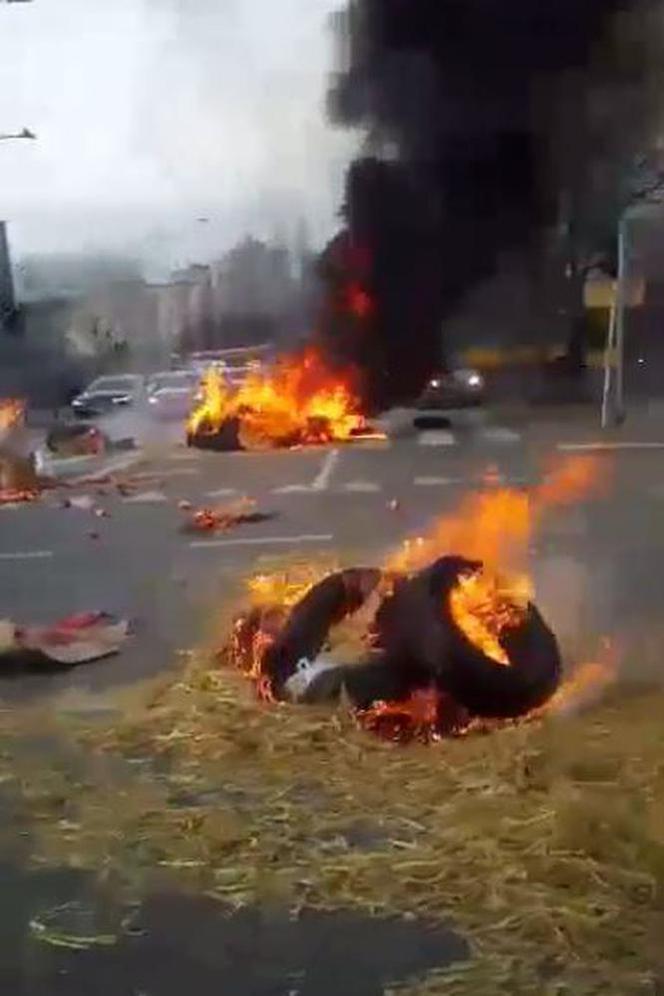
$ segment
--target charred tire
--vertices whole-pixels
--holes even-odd
[[[186,438],[187,446],[209,451],[223,452],[243,450],[239,435],[240,424],[239,419],[228,419],[219,429],[215,430],[210,426],[204,423],[196,433],[188,432]]]
[[[510,667],[496,662],[471,643],[452,618],[448,598],[460,575],[482,565],[457,557],[445,557],[403,584],[402,592],[396,591],[394,604],[385,610],[396,616],[396,626],[406,613],[410,618],[407,633],[396,646],[398,650],[407,649],[410,657],[428,669],[439,686],[472,714],[487,718],[516,718],[541,705],[549,699],[560,683],[562,666],[557,640],[534,604],[529,604],[523,623],[503,633],[500,642],[510,661]],[[394,644],[389,625],[383,620],[384,645],[389,656]]]

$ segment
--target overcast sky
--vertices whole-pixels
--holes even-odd
[[[0,142],[0,216],[10,221],[10,236],[16,254],[33,251],[121,248],[178,264],[228,245],[247,230],[267,237],[294,224],[298,214],[306,216],[319,240],[331,230],[341,196],[342,173],[357,139],[325,125],[323,106],[326,77],[333,65],[333,41],[327,19],[337,0],[44,0],[7,5],[0,0],[0,133],[28,127],[38,134],[38,142]]]

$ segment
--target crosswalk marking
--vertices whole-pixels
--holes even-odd
[[[453,433],[446,430],[437,430],[435,431],[421,432],[418,439],[418,445],[423,446],[435,447],[446,446],[454,446],[457,442]]]

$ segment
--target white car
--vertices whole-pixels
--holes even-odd
[[[186,418],[191,410],[199,383],[199,377],[195,372],[188,370],[182,371],[166,371],[152,375],[148,380],[147,388],[148,398],[148,411],[156,418],[165,420]]]

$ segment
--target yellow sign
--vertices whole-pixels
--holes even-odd
[[[586,308],[609,308],[613,306],[616,300],[617,282],[609,277],[594,278],[587,279],[584,288],[584,303]],[[634,277],[625,281],[625,307],[638,307],[643,305],[645,298],[645,280],[641,277]]]

